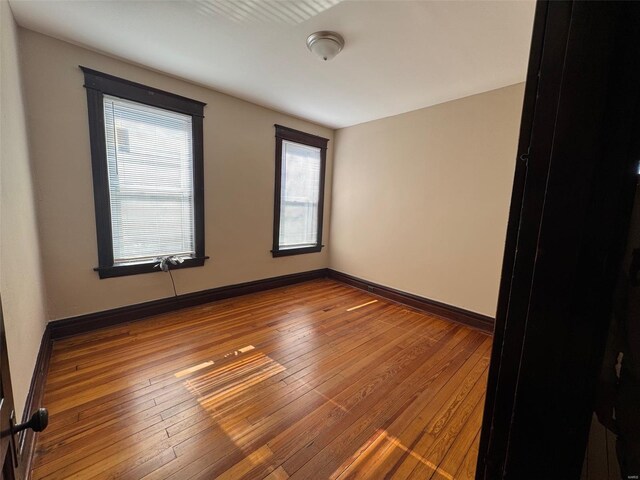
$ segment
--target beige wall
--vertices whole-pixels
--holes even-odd
[[[494,316],[515,161],[524,85],[520,84],[396,116],[342,129],[336,131],[331,234],[331,268],[378,283],[483,314]]]
[[[45,304],[44,284],[41,273],[41,262],[30,163],[26,123],[20,79],[17,40],[17,28],[6,0],[0,0],[0,165],[0,287],[15,405],[17,417],[21,418],[41,340],[47,320]]]
[[[20,35],[24,84],[26,95],[42,243],[43,258],[50,320],[58,319],[166,297],[173,295],[169,277],[164,272],[100,280],[93,269],[97,264],[97,256],[87,109],[81,65],[205,102],[204,141],[206,253],[210,258],[204,267],[174,271],[178,293],[193,292],[230,284],[327,267],[328,252],[273,259],[271,255],[273,214],[275,133],[273,125],[277,123],[333,139],[333,131],[244,101],[26,30],[20,29]],[[325,208],[325,242],[329,235],[329,200],[332,195],[328,186]],[[331,185],[333,140],[328,149],[327,185]]]

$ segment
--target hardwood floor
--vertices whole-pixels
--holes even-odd
[[[320,280],[195,307],[55,342],[44,399],[50,413],[50,427],[38,437],[32,479],[116,478],[121,479],[330,479],[364,478],[471,479],[474,475],[491,341],[488,335],[378,298],[331,280]]]

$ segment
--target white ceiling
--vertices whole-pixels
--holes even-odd
[[[405,112],[524,81],[535,5],[533,1],[350,1],[328,0],[203,0],[157,1],[61,0],[55,1],[11,0],[10,4],[17,21],[21,26],[192,81],[235,96],[334,128],[343,127]],[[306,49],[306,36],[318,30],[334,30],[345,36],[345,49],[331,62],[322,62]]]

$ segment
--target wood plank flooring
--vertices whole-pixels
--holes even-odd
[[[208,304],[55,342],[43,402],[50,412],[50,427],[38,437],[32,479],[280,479],[351,479],[360,478],[473,479],[491,344],[491,336],[402,306],[328,279],[316,281]]]

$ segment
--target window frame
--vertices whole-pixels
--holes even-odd
[[[94,268],[101,279],[122,276],[157,272],[156,262],[146,262],[118,265],[114,265],[111,210],[109,186],[103,96],[107,95],[191,116],[192,133],[194,216],[194,233],[195,257],[185,258],[183,263],[170,266],[174,269],[202,266],[207,258],[205,254],[204,209],[203,115],[205,103],[97,71],[86,67],[80,66],[84,74],[84,86],[87,96],[95,213],[98,255],[98,266]]]
[[[275,136],[276,140],[275,157],[275,190],[273,236],[273,246],[271,252],[273,257],[280,257],[320,252],[324,246],[322,242],[326,163],[326,152],[329,139],[307,133],[280,125],[275,124]],[[316,245],[307,247],[283,249],[279,245],[280,229],[280,219],[282,184],[282,141],[287,141],[320,149],[320,164],[317,232]]]

